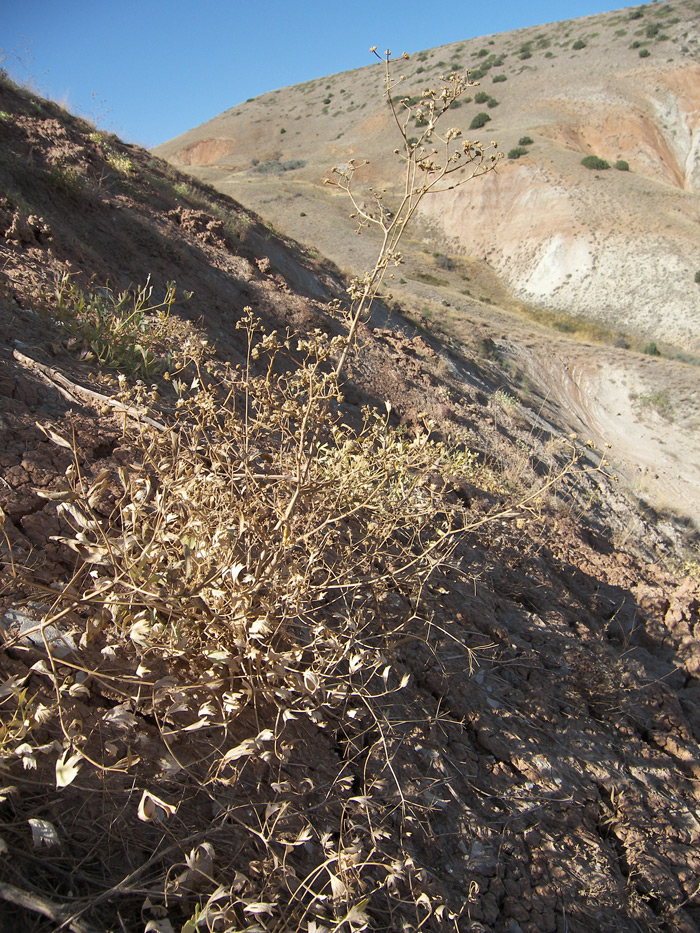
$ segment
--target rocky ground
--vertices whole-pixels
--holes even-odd
[[[58,589],[83,574],[80,558],[59,539],[72,533],[61,502],[69,480],[80,474],[106,520],[114,506],[118,471],[137,462],[134,421],[169,419],[177,403],[174,385],[155,373],[126,395],[117,370],[97,364],[84,340],[73,339],[56,314],[55,282],[66,272],[87,286],[127,289],[150,278],[159,297],[171,279],[194,296],[173,306],[182,337],[223,361],[241,362],[246,349],[235,326],[246,304],[277,328],[339,330],[325,306],[342,288],[334,270],[312,260],[223,196],[198,186],[149,154],[99,134],[55,107],[2,84],[0,327],[2,331],[0,391],[2,684],[0,915],[4,928],[18,930],[204,929],[192,920],[202,904],[226,891],[228,910],[214,929],[544,931],[700,931],[700,582],[696,563],[682,566],[682,530],[642,514],[590,455],[557,484],[546,485],[569,461],[569,439],[547,413],[523,406],[502,389],[509,384],[492,337],[488,354],[457,349],[380,312],[363,328],[341,413],[355,421],[362,405],[392,403],[392,418],[414,436],[430,431],[476,451],[483,467],[467,485],[439,475],[431,481],[469,525],[449,563],[410,605],[397,596],[356,639],[385,660],[392,691],[365,709],[316,707],[314,672],[299,653],[309,715],[289,719],[275,754],[232,757],[212,773],[211,762],[256,734],[262,748],[271,710],[250,705],[224,727],[201,710],[224,707],[233,673],[208,676],[204,666],[147,652],[90,613],[90,602],[43,628]],[[83,756],[79,775],[62,788],[55,762],[77,746]],[[144,791],[160,800],[144,820]]]

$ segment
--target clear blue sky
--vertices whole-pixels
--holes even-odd
[[[620,0],[531,0],[494,0],[471,3],[460,0],[350,0],[346,2],[311,0],[106,0],[0,0],[0,45],[4,67],[16,81],[33,84],[34,89],[129,140],[149,147],[164,142],[250,97],[278,88],[371,63],[369,46],[411,52],[464,39],[621,8]]]

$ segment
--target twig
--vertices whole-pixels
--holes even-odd
[[[40,363],[15,349],[12,354],[16,360],[39,375],[46,382],[58,391],[63,397],[72,402],[85,401],[106,405],[113,408],[139,423],[144,423],[161,431],[167,431],[166,425],[143,414],[136,409],[110,397],[90,389],[85,388],[73,382],[53,368]]]
[[[42,915],[57,923],[68,922],[68,929],[76,933],[99,933],[96,928],[70,918],[72,911],[70,907],[64,905],[60,905],[41,896],[2,882],[0,882],[0,898],[15,905]]]

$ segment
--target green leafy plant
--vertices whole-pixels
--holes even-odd
[[[586,42],[580,39],[575,41],[572,45],[572,49],[577,51],[582,49],[586,47]]]
[[[619,171],[623,171],[628,172],[630,171],[629,163],[625,160],[619,159],[614,164],[614,168]]]
[[[656,342],[652,341],[645,345],[642,352],[647,355],[654,356],[659,356],[661,355]]]
[[[610,168],[609,162],[595,155],[590,155],[585,157],[581,160],[581,164],[588,169],[593,170],[605,170]]]
[[[529,136],[524,136],[519,139],[519,146],[529,146],[533,144],[533,139]]]
[[[499,75],[494,75],[492,79],[493,83],[499,83],[503,82],[507,80],[507,75],[503,74],[497,74]]]
[[[645,58],[650,56],[650,50],[646,48],[642,48],[639,52],[639,57],[641,58]]]
[[[695,274],[694,279],[695,283],[700,283],[700,270],[698,270]]]
[[[478,129],[482,128],[485,124],[491,120],[491,118],[486,112],[480,112],[475,115],[470,124],[469,129],[471,130]]]
[[[507,157],[512,160],[516,160],[522,156],[527,154],[528,150],[524,147],[514,147],[508,151]]]
[[[169,283],[162,301],[153,301],[153,288],[149,282],[139,288],[116,294],[107,287],[94,292],[85,292],[70,275],[64,274],[57,283],[52,304],[54,319],[68,335],[68,347],[79,354],[86,361],[94,360],[104,367],[112,368],[131,375],[149,375],[176,367],[177,349],[180,335],[174,333],[175,322],[170,320],[170,311],[175,298],[175,286]]]

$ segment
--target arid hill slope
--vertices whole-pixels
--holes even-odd
[[[472,323],[473,346],[454,347],[379,308],[366,324],[346,382],[321,422],[310,476],[298,475],[296,411],[320,382],[303,367],[304,347],[342,336],[344,324],[326,300],[344,293],[338,274],[270,231],[237,202],[0,80],[0,333],[0,928],[26,933],[167,930],[467,933],[697,933],[700,929],[700,653],[700,582],[696,563],[679,568],[680,531],[644,512],[581,450],[577,460],[545,396],[523,406],[511,395],[505,348],[478,319]],[[276,331],[289,358],[275,367],[247,352],[246,305]],[[124,316],[149,278],[155,303],[179,286],[170,315]],[[330,511],[325,523],[306,502]]]
[[[467,136],[497,140],[505,154],[530,137],[519,159],[507,159],[487,182],[423,202],[424,241],[442,253],[486,260],[512,295],[529,302],[599,321],[617,329],[700,352],[700,288],[696,285],[700,171],[700,15],[695,0],[666,2],[463,41],[414,54],[400,67],[406,78],[401,90],[408,97],[419,95],[451,69],[469,69],[480,85],[453,118]],[[397,175],[386,139],[398,138],[381,91],[381,65],[376,65],[275,91],[236,106],[195,129],[156,148],[156,152],[254,207],[281,229],[339,262],[362,265],[348,246],[351,228],[321,185],[333,163],[353,157],[371,160],[363,181],[392,189]],[[581,166],[581,158],[593,154],[613,164],[623,159],[630,171],[592,171]],[[468,129],[479,111],[491,118],[482,130]]]

